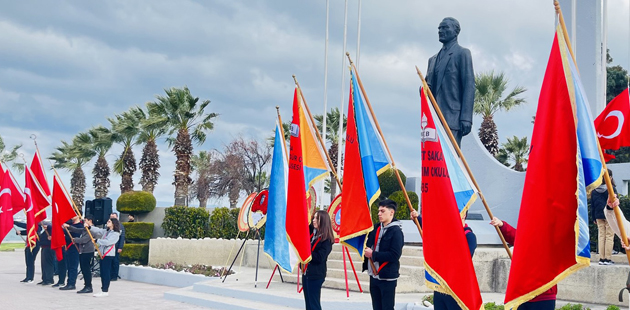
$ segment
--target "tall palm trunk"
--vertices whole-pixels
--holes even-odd
[[[122,154],[123,162],[123,166],[122,181],[120,186],[121,194],[133,190],[134,186],[133,181],[133,175],[136,170],[136,163],[132,148],[128,147]]]
[[[86,180],[85,175],[80,165],[73,171],[71,182],[71,195],[73,200],[78,209],[82,210],[84,203],[84,199],[86,187]]]
[[[184,128],[179,130],[177,136],[173,149],[176,156],[176,169],[174,173],[175,197],[175,205],[183,206],[188,205],[187,200],[189,185],[193,182],[190,177],[191,167],[192,144],[188,130]]]
[[[108,194],[108,189],[110,185],[109,174],[110,176],[110,170],[107,162],[104,155],[100,155],[97,160],[93,169],[93,177],[94,175],[93,184],[95,192],[95,198],[97,199],[106,197]]]
[[[147,142],[143,150],[143,153],[140,162],[139,166],[142,171],[142,176],[140,181],[140,185],[142,185],[142,190],[148,192],[153,193],[156,184],[160,175],[159,172],[160,165],[159,160],[159,156],[157,146],[154,139],[147,141]]]
[[[479,136],[480,140],[488,151],[494,156],[498,155],[499,148],[498,137],[498,133],[496,125],[493,120],[493,115],[485,116],[480,127],[479,132]]]
[[[328,151],[331,161],[333,165],[332,169],[336,169],[337,165],[337,161],[338,159],[337,157],[338,143],[332,143]],[[334,198],[335,198],[336,194],[337,187],[337,183],[335,179],[334,175],[331,171],[330,175],[331,179],[330,185],[331,203]]]

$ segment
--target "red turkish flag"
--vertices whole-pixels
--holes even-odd
[[[25,208],[25,196],[22,190],[17,181],[13,175],[8,168],[2,167],[2,171],[1,175],[3,176],[0,180],[0,184],[3,184],[2,178],[7,178],[7,188],[11,189],[11,194],[13,215],[21,211]]]
[[[39,184],[46,194],[46,196],[50,196],[51,194],[50,188],[43,168],[43,164],[38,150],[35,153],[30,167],[34,176],[36,180]]]
[[[56,174],[53,179],[52,206],[52,220],[51,249],[56,250],[57,260],[62,260],[61,253],[62,247],[66,245],[62,224],[77,215],[74,210],[72,205],[72,201],[70,197],[59,180]]]
[[[630,105],[629,90],[627,89],[620,94],[608,103],[608,104],[602,113],[595,119],[594,123],[602,150],[603,149],[617,150],[621,147],[630,146]]]
[[[13,227],[13,209],[11,184],[10,178],[8,176],[8,170],[1,174],[3,174],[2,182],[0,184],[0,243],[5,237]]]
[[[28,166],[25,166],[25,184],[26,206],[28,243],[32,250],[36,244],[36,234],[37,230],[36,227],[39,222],[46,218],[46,214],[45,210],[50,204],[49,198],[36,180],[34,174]]]

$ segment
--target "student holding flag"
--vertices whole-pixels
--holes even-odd
[[[36,241],[35,245],[31,248],[27,242],[24,250],[25,254],[26,272],[26,277],[19,282],[28,283],[32,283],[34,279],[35,266],[35,262],[38,252],[39,254],[40,247],[39,242]],[[15,221],[14,220],[14,225],[18,227],[23,228],[23,230],[16,231],[16,234],[24,236],[28,235],[27,234],[27,224]]]
[[[319,210],[312,216],[312,226],[313,230],[311,234],[311,254],[312,258],[310,262],[304,266],[303,287],[304,296],[305,300],[306,310],[322,310],[320,301],[322,284],[325,280],[327,268],[327,259],[332,249],[334,241],[334,235],[330,217],[326,211]]]
[[[396,202],[388,199],[379,202],[379,209],[378,213],[379,223],[375,224],[373,230],[369,233],[364,254],[372,263],[368,263],[367,258],[363,263],[363,271],[367,270],[370,277],[370,293],[372,301],[372,306],[374,310],[393,310],[395,303],[395,292],[399,275],[400,259],[404,242],[404,236],[402,232],[402,226],[401,222],[394,218],[397,207]]]
[[[557,285],[554,286],[529,301],[522,304],[518,307],[518,310],[551,310],[555,309],[557,290]],[[510,244],[514,245],[514,242],[516,234],[516,229],[509,224],[497,218],[498,217],[493,217],[490,224],[496,227],[499,227],[506,241]]]

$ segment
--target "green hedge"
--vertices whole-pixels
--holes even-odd
[[[239,208],[231,209],[224,207],[214,209],[210,217],[209,228],[209,232],[207,236],[213,238],[217,238],[230,239],[235,238],[238,232],[237,221],[238,214]]]
[[[379,183],[381,191],[381,196],[380,194],[381,199],[388,197],[393,193],[401,190],[398,180],[395,173],[393,169],[389,169],[378,176]],[[398,169],[403,185],[406,181],[406,177],[402,171]]]
[[[181,237],[184,238],[203,238],[209,235],[209,222],[210,214],[206,209],[193,207],[181,206],[175,206],[167,208],[166,207],[164,220],[161,226],[165,231],[165,236],[173,238]]]
[[[122,222],[125,229],[125,234],[126,240],[146,240],[150,239],[153,233],[154,229],[154,223],[148,222]]]
[[[143,191],[130,191],[120,195],[116,202],[116,210],[120,212],[131,214],[145,213],[153,211],[156,207],[156,200],[152,193],[147,192]]]
[[[147,244],[125,244],[122,251],[120,255],[121,262],[126,263],[133,263],[137,262],[143,265],[148,265],[149,245]]]
[[[395,218],[399,220],[410,220],[410,212],[406,200],[402,191],[396,191],[387,198],[392,200],[396,202],[398,206],[397,210],[395,214]],[[376,200],[370,207],[372,222],[375,223],[379,222],[378,215],[379,200]],[[408,192],[409,198],[414,208],[418,211],[419,199],[418,195],[414,192]]]

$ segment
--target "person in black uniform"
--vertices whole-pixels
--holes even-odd
[[[78,275],[79,259],[79,252],[78,245],[74,242],[74,238],[80,238],[81,233],[74,232],[70,231],[70,235],[68,235],[68,231],[64,228],[64,232],[66,235],[66,242],[67,246],[64,255],[64,260],[66,265],[67,275],[67,281],[66,285],[59,288],[61,290],[76,290],[76,280]],[[72,217],[72,223],[67,225],[80,229],[84,228],[79,216]],[[61,277],[61,271],[60,273],[60,279]]]
[[[370,277],[370,293],[372,301],[372,306],[374,310],[393,310],[395,303],[395,292],[399,275],[400,259],[404,242],[404,236],[402,230],[402,223],[394,218],[397,207],[396,203],[388,198],[379,203],[379,209],[378,213],[379,223],[375,224],[373,231],[369,233],[364,254],[366,258],[363,263],[363,271],[367,270]]]
[[[303,288],[306,310],[322,310],[320,301],[322,284],[325,280],[327,268],[327,259],[332,249],[334,238],[330,216],[325,211],[319,210],[314,215],[312,221],[311,248],[311,261],[304,266],[303,284]]]
[[[41,249],[41,259],[42,281],[36,284],[46,286],[54,283],[54,261],[56,260],[54,251],[50,248],[51,244],[51,226],[49,222],[41,222],[41,229],[38,235]]]
[[[125,242],[125,230],[124,226],[121,221],[120,226],[120,236],[115,248],[116,251],[112,265],[111,272],[111,281],[116,281],[120,278],[119,273],[120,257],[120,253],[122,252]],[[118,219],[118,213],[111,213],[110,219]]]
[[[35,247],[32,250],[26,241],[24,253],[25,252],[26,273],[26,277],[19,282],[28,283],[32,283],[34,279],[35,265],[35,261],[40,248],[39,242],[36,241]],[[27,238],[27,223],[15,222],[14,220],[14,225],[23,229],[24,230],[17,231],[16,234],[23,236]]]

